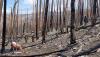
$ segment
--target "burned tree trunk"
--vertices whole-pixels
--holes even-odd
[[[79,0],[80,6],[80,25],[83,25],[83,13],[84,9],[83,11],[84,4],[83,0]]]
[[[57,17],[56,26],[56,30],[58,30],[58,22],[59,24],[58,19],[59,19],[58,16],[58,11],[59,7],[58,9],[59,1],[60,0],[57,0]]]
[[[93,9],[93,14],[92,25],[93,27],[96,23],[96,19],[97,21],[96,17],[96,13],[97,9],[96,11],[97,7],[97,1],[99,0],[94,0]]]
[[[39,22],[40,20],[39,24],[39,28],[42,28],[41,27],[41,18],[42,20],[41,15],[41,10],[42,0],[40,0],[40,4],[39,7],[40,5],[39,12]],[[39,30],[40,30],[41,29],[39,29]]]
[[[74,3],[75,5],[75,0],[71,0],[71,18],[70,22],[71,20],[70,27],[70,44],[75,44],[76,42],[74,35],[74,27],[75,15],[75,8]]]
[[[47,16],[48,10],[49,0],[46,0],[45,10],[44,21],[43,26],[42,37],[43,35],[42,40],[42,44],[45,43],[45,38],[46,28]]]
[[[3,0],[0,0],[0,21],[1,21],[2,9],[3,4]]]
[[[38,36],[38,0],[37,1],[36,12],[36,39],[40,38]]]
[[[4,0],[4,14],[3,19],[4,17],[3,22],[3,26],[2,39],[2,44],[1,53],[4,53],[5,49],[5,45],[6,35],[6,4],[7,0]]]
[[[27,27],[26,31],[28,34],[29,25],[28,27],[29,24],[28,19],[29,21],[28,14],[28,10],[27,8],[27,12],[26,21],[26,29]]]
[[[52,32],[53,29],[53,7],[54,1],[52,0],[51,9],[51,13],[50,24],[50,28]]]
[[[62,16],[61,7],[61,0],[60,0],[60,4],[59,8],[60,10],[60,14],[59,19],[60,17],[59,21],[60,33],[64,32],[62,30],[62,18],[61,14]]]
[[[16,19],[17,23],[16,26],[17,24],[16,29],[17,30],[16,33],[17,34],[16,37],[18,35],[19,31],[19,26],[18,28],[19,24],[18,25],[19,19],[18,21],[19,17],[19,0],[18,0],[17,11],[17,16],[16,17],[17,21]]]
[[[66,26],[66,22],[65,13],[66,12],[65,5],[65,0],[63,0],[63,28],[67,27]]]
[[[89,17],[88,14],[88,0],[87,1],[87,17]]]
[[[16,41],[17,38],[16,37],[17,34],[16,33],[17,24],[16,19],[17,21],[16,16],[16,10],[17,4],[19,0],[15,0],[13,8],[12,17],[12,23],[13,21],[12,26],[13,30],[12,31],[12,41]]]

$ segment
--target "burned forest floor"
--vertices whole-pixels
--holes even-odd
[[[54,34],[47,36],[46,37],[46,43],[44,44],[41,43],[41,38],[43,37],[38,38],[40,39],[34,42],[31,42],[31,40],[29,37],[28,42],[29,43],[25,43],[24,40],[25,39],[22,39],[18,42],[21,44],[25,47],[23,50],[25,52],[15,51],[14,52],[14,53],[9,51],[10,49],[10,43],[7,47],[6,45],[6,52],[4,54],[0,54],[0,56],[29,56],[44,57],[79,57],[77,56],[84,57],[100,57],[100,24],[98,24],[93,27],[89,27],[85,29],[83,29],[76,31],[75,30],[75,34],[74,32],[77,43],[74,45],[70,45],[69,43],[70,39],[69,35],[70,35],[69,33],[61,34],[57,36]]]

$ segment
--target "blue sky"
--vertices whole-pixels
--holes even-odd
[[[34,1],[36,0],[19,0],[20,2],[20,7],[19,5],[20,10],[19,8],[20,13],[23,12],[21,13],[26,13],[27,10],[27,8],[30,14],[32,11],[33,3],[36,3]],[[11,9],[12,6],[13,8],[14,2],[16,0],[7,0],[7,13],[10,13]]]
[[[32,13],[33,10],[33,5],[35,5],[36,4],[36,0],[19,0],[20,2],[19,4],[21,5],[19,7],[20,9],[19,9],[20,13],[23,13],[23,14],[27,13],[27,8],[29,13]],[[10,13],[11,10],[11,7],[13,7],[14,3],[15,0],[7,0],[7,13]],[[71,0],[68,0],[69,2],[68,2],[68,9],[70,9],[70,2]],[[75,7],[77,8],[77,5],[78,3],[77,2],[78,0],[76,0],[76,6]],[[50,4],[51,4],[52,0],[49,0]],[[85,2],[85,8],[87,3]],[[55,8],[57,7],[57,5],[55,5]],[[86,1],[86,0],[83,0]],[[43,0],[42,1],[43,2]],[[55,1],[55,2],[57,2]],[[63,0],[62,1],[63,1]],[[62,4],[63,5],[63,4]],[[62,7],[63,7],[63,6]],[[63,9],[63,8],[62,9]]]

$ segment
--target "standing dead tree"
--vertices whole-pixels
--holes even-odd
[[[65,28],[66,27],[67,28],[67,24],[68,23],[66,19],[66,16],[67,16],[67,12],[66,10],[68,5],[68,0],[65,1],[65,0],[63,0],[63,28]],[[68,29],[67,32],[68,32]],[[67,23],[66,23],[67,22]]]
[[[53,28],[53,8],[54,0],[52,0],[51,9],[51,14],[50,18],[51,16],[50,21],[50,29],[52,32]]]
[[[65,12],[66,11],[65,6],[65,0],[63,0],[63,29],[66,25],[65,26],[66,23]]]
[[[59,19],[60,17],[59,21],[60,33],[63,33],[62,28],[62,17],[61,6],[61,2],[62,4],[61,0],[60,1],[59,9],[60,11],[59,16],[60,14]]]
[[[8,34],[9,34],[11,40],[12,31],[13,33],[12,21],[13,14],[12,13],[12,7],[11,9],[10,17],[9,24],[9,30]]]
[[[12,17],[12,23],[13,21],[12,26],[13,29],[12,34],[12,38],[13,36],[12,41],[16,40],[14,38],[18,39],[16,37],[17,33],[16,32],[17,24],[16,20],[17,22],[16,15],[16,9],[17,5],[19,2],[19,0],[15,0],[14,7],[13,5]]]
[[[36,12],[36,19],[35,17],[36,21],[36,39],[39,39],[38,34],[38,0],[37,1]]]
[[[29,29],[28,24],[29,24],[28,19],[29,21],[28,14],[28,10],[27,8],[26,19],[26,33],[30,32],[28,31],[28,27]]]
[[[1,21],[2,9],[3,4],[3,0],[0,0],[0,21]]]
[[[97,1],[99,0],[92,0],[94,1],[93,6],[93,14],[92,25],[93,27],[96,23],[96,19],[97,21],[96,17],[96,13],[97,9],[96,11],[97,7]]]
[[[87,0],[87,17],[89,17],[88,14],[88,4],[89,0]]]
[[[59,22],[58,13],[59,7],[58,9],[59,1],[60,0],[56,0],[57,2],[57,18],[56,25],[56,29],[57,31],[59,26],[57,25],[59,25],[58,22],[59,24],[58,20]]]
[[[19,31],[19,22],[18,24],[19,20],[18,21],[19,17],[19,2],[18,0],[17,11],[16,22],[17,22],[16,25],[16,37],[18,37]]]
[[[46,0],[45,10],[44,19],[43,25],[42,36],[42,44],[45,43],[45,40],[46,28],[47,17],[48,11],[49,0]]]
[[[99,17],[99,0],[97,0],[96,7],[97,8],[96,11],[97,15],[96,13],[97,17]]]
[[[80,7],[79,5],[80,11],[80,25],[83,25],[83,21],[84,17],[83,19],[84,12],[83,14],[84,9],[83,11],[84,5],[84,1],[83,0],[79,0],[79,3]]]
[[[21,38],[23,35],[23,21],[22,14],[22,10],[21,13],[21,28],[20,26],[21,32]]]
[[[100,15],[100,0],[98,0],[99,2],[98,1],[99,13],[99,17]]]
[[[4,2],[4,14],[3,19],[4,17],[3,22],[3,27],[2,31],[3,29],[2,36],[2,42],[1,53],[4,53],[5,49],[5,45],[6,35],[6,12],[7,0],[3,0]]]
[[[71,20],[70,27],[70,44],[75,44],[76,42],[74,35],[74,27],[75,15],[75,6],[74,6],[75,4],[75,0],[71,0],[71,18],[70,22]]]
[[[28,27],[29,29],[28,24],[28,8],[27,11],[25,22],[23,26],[23,30],[25,42],[26,44],[27,42],[28,36],[27,38],[28,34],[27,36],[28,32]],[[24,32],[25,32],[25,33],[24,34]]]
[[[38,0],[40,1],[39,4],[39,20],[40,20],[39,24],[39,28],[42,28],[41,27],[41,10],[42,0]],[[39,30],[40,30],[41,29],[39,29]]]
[[[64,7],[65,14],[67,17],[65,17],[67,22],[66,25],[66,32],[68,33],[68,0],[66,0],[66,7]]]

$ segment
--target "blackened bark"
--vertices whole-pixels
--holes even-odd
[[[41,23],[40,25],[41,21],[41,18],[42,20],[41,15],[41,9],[42,5],[41,7],[42,3],[42,0],[40,0],[40,4],[39,7],[40,5],[39,12],[39,22],[40,20],[39,24],[39,28],[42,28],[41,27]],[[40,30],[41,29],[39,29],[39,30]]]
[[[60,15],[59,19],[60,17],[59,21],[60,33],[64,32],[62,30],[62,18],[61,14],[62,16],[61,7],[61,0],[60,1],[60,6],[59,7],[60,11]]]
[[[7,0],[4,0],[4,14],[3,19],[4,17],[3,22],[3,26],[2,39],[2,44],[1,53],[4,53],[5,49],[5,45],[6,35],[6,4]]]
[[[36,12],[36,39],[40,38],[38,36],[38,0],[37,1]]]
[[[45,43],[45,38],[46,28],[47,16],[48,10],[49,0],[46,0],[45,10],[44,21],[43,26],[42,37],[43,35],[42,40],[42,44]]]
[[[0,21],[1,21],[2,9],[3,4],[3,0],[0,0]]]
[[[26,21],[26,29],[27,27],[26,31],[28,34],[28,27],[29,29],[28,23],[29,25],[28,18],[28,8],[27,10],[27,14],[26,18],[27,16]]]
[[[93,27],[96,23],[96,9],[97,5],[95,4],[97,4],[97,0],[94,0],[93,9],[93,14],[92,25]]]
[[[71,17],[70,30],[70,44],[75,44],[76,42],[75,38],[74,37],[74,27],[75,15],[75,8],[74,3],[75,5],[75,0],[71,0]]]
[[[80,9],[80,14],[81,16],[80,21],[80,25],[83,25],[83,11],[84,5],[83,0],[79,0],[80,2],[80,6],[81,4]]]
[[[66,8],[65,10],[65,0],[63,0],[63,28],[66,26],[66,22],[65,13]]]
[[[57,0],[57,17],[56,26],[56,30],[58,30],[58,22],[59,24],[58,19],[59,19],[58,16],[58,10],[59,0]]]
[[[16,16],[17,22],[17,26],[16,30],[17,30],[16,34],[18,35],[19,29],[18,25],[19,27],[18,23],[19,13],[19,0],[18,0],[17,11],[17,18]]]
[[[50,24],[50,28],[52,32],[53,29],[53,6],[54,2],[53,4],[54,1],[52,0],[51,9],[51,13]]]

